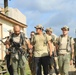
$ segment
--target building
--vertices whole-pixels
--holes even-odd
[[[26,32],[25,31],[25,30],[27,26],[27,25],[13,18],[12,19],[10,15],[10,17],[5,15],[6,14],[0,13],[0,39],[5,37],[9,35],[8,30],[12,29],[14,25],[19,25],[21,27],[22,31]],[[5,47],[0,41],[0,58],[1,60],[4,59],[5,53]],[[26,19],[25,22],[26,24]]]
[[[17,8],[12,8],[10,7],[6,10],[8,10],[7,13],[5,13],[4,8],[0,7],[0,12],[7,15],[8,16],[22,23],[26,24],[26,16],[21,13]]]
[[[8,14],[7,15],[12,18],[22,23],[26,24],[26,19],[25,15],[24,15],[16,8],[10,8],[12,7],[8,8]]]

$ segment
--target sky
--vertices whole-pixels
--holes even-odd
[[[49,27],[51,27],[53,29],[53,33],[54,33],[59,36],[62,32],[61,29],[62,27],[66,25],[67,26],[70,28],[69,35],[73,37],[76,37],[75,31],[76,29],[76,0],[9,0],[9,7],[11,7],[19,9],[26,17],[26,22],[27,22],[26,24],[28,25],[27,30],[27,34],[28,38],[30,36],[30,32],[33,31],[35,31],[35,28],[34,27],[39,24],[42,24],[44,28],[45,29]],[[0,0],[0,4],[4,3],[3,2],[3,0]]]

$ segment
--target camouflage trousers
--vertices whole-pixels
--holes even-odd
[[[61,75],[69,75],[69,73],[67,72],[69,72],[70,60],[70,54],[66,54],[64,55],[60,55],[59,54],[58,59],[59,71]]]
[[[22,55],[19,55],[19,59],[11,58],[12,60],[12,65],[14,74],[13,72],[14,75],[19,75],[20,72],[20,75],[26,75],[25,72],[25,65],[24,61],[25,59],[24,60]],[[25,58],[25,56],[23,57]]]

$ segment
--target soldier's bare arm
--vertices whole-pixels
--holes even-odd
[[[71,47],[72,49],[71,54],[71,58],[70,65],[74,64],[73,63],[74,53],[74,44],[72,44]]]
[[[31,45],[29,40],[26,40],[26,42],[28,46],[29,49],[32,49],[33,46]]]
[[[52,47],[52,42],[48,41],[48,44],[50,52],[50,57],[52,55],[53,45]]]

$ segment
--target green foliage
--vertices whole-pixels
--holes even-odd
[[[26,75],[31,75],[31,73],[28,63],[28,61],[26,61],[26,65],[25,69]],[[9,73],[4,74],[7,75],[9,75]]]

